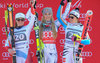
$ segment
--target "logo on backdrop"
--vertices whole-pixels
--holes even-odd
[[[6,41],[6,39],[2,40],[2,47],[5,47]],[[29,44],[34,44],[34,39],[30,39]]]
[[[87,58],[88,60],[88,57],[92,57],[93,53],[92,55],[92,52],[86,51],[87,52],[82,52],[82,58],[85,59]],[[63,61],[62,55],[63,57],[63,51],[61,51],[60,53],[60,57]]]
[[[29,44],[34,44],[34,39],[30,39],[29,42]]]
[[[6,31],[5,27],[2,27],[2,34],[5,35],[6,35],[6,32],[5,29]],[[7,29],[8,33],[10,31],[8,26]]]
[[[43,8],[44,4],[40,3],[41,4],[37,4],[36,7],[37,8]]]
[[[6,3],[8,4],[4,3],[5,4],[0,3],[0,8],[6,8],[7,5],[10,4],[15,8],[28,8],[30,6],[29,3],[22,3],[18,4],[14,3]],[[41,3],[40,3],[36,5],[36,8],[42,8],[44,5]]]
[[[2,55],[2,57],[11,57],[9,53],[7,52],[3,52]]]
[[[61,26],[59,27],[60,33],[61,34],[65,34],[65,32],[63,26]]]
[[[8,60],[9,57],[11,57],[9,53],[7,52],[2,52],[2,56],[3,58],[1,59],[6,60]]]
[[[92,31],[92,27],[90,25],[88,31]]]
[[[61,45],[65,44],[65,39],[60,39],[59,41]]]
[[[2,47],[5,47],[6,40],[2,40]]]
[[[35,53],[33,52],[31,52],[33,58],[35,55]]]
[[[71,8],[75,8],[73,7],[77,8],[78,7],[79,8],[80,7],[81,9],[82,5],[81,6],[82,1],[80,0],[76,1],[72,6],[71,4]]]
[[[92,52],[85,51],[87,52],[82,52],[82,56],[85,60],[86,57],[91,57],[93,55]]]

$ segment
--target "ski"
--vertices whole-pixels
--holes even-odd
[[[11,39],[12,49],[15,50],[15,46],[14,35],[14,27],[13,14],[13,9],[12,5],[7,5],[8,15],[9,25],[10,29],[10,33]],[[17,53],[13,54],[13,63],[16,63],[16,54]]]
[[[93,13],[91,10],[88,10],[86,14],[86,16],[83,29],[81,39],[86,39],[88,30],[92,19]],[[79,63],[81,52],[82,54],[83,47],[84,45],[80,43],[78,49],[78,53],[75,55],[77,56],[76,59],[76,63]]]
[[[43,61],[42,60],[44,55],[42,54],[43,50],[42,51],[43,48],[43,44],[41,40],[40,42],[39,29],[38,16],[38,15],[39,14],[35,13],[36,16],[35,17],[34,25],[35,35],[36,39],[37,49],[36,55],[38,60],[38,63],[43,63]]]
[[[8,11],[6,9],[5,12],[5,30],[7,38],[8,36],[7,24],[8,15]]]

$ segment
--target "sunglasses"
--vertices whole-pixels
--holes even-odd
[[[15,20],[20,21],[25,21],[25,19],[24,18],[20,19],[19,18]]]
[[[74,19],[74,17],[73,16],[69,16],[69,18]]]

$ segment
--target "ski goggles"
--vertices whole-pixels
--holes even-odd
[[[69,18],[74,19],[74,16],[69,16]]]
[[[25,19],[23,18],[19,19],[18,17],[16,20],[17,21],[25,21]]]

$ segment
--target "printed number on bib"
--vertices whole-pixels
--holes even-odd
[[[19,33],[21,34],[15,34],[15,42],[21,41],[25,41],[26,39],[26,35],[23,33]]]

